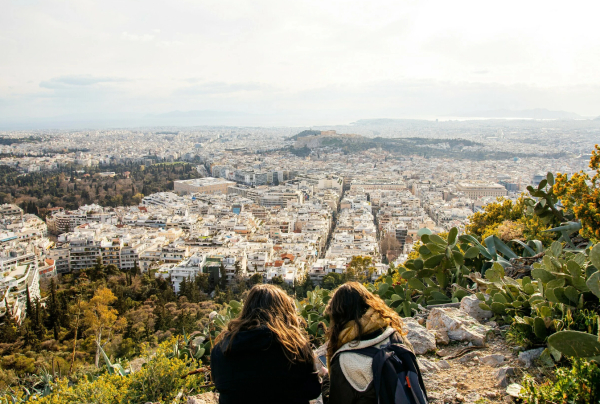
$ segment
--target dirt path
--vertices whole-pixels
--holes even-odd
[[[516,376],[508,377],[506,382],[512,383],[522,372],[517,362],[517,355],[496,332],[494,336],[489,338],[485,348],[473,350],[457,358],[445,360],[441,357],[452,357],[468,346],[463,343],[449,345],[435,353],[419,356],[426,386],[431,403],[512,403],[513,399],[506,394],[506,387],[499,386],[499,378],[497,374],[501,368],[513,368]],[[488,358],[491,355],[501,355],[504,359],[503,363],[485,364],[501,360],[500,356]],[[431,363],[435,366],[428,366],[427,362]]]

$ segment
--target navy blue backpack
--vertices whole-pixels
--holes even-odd
[[[416,357],[413,352],[398,344],[390,344],[381,348],[369,347],[355,350],[347,351],[367,356],[373,358],[372,368],[374,377],[373,382],[378,400],[378,404],[427,404],[428,402],[426,391]]]

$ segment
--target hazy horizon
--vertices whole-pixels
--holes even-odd
[[[600,47],[600,34],[589,2],[574,2],[566,9],[557,2],[506,2],[495,5],[480,2],[406,1],[353,2],[205,1],[142,2],[29,0],[7,2],[0,17],[0,72],[0,128],[38,128],[46,126],[134,126],[177,121],[186,126],[186,118],[168,116],[176,111],[208,111],[201,117],[206,125],[297,126],[345,124],[361,119],[388,118],[440,119],[501,110],[516,111],[543,109],[566,112],[560,116],[597,117],[600,113],[600,57],[594,50]]]

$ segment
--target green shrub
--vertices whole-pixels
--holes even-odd
[[[190,371],[195,370],[198,365],[196,361],[186,356],[182,358],[173,356],[173,348],[177,343],[177,338],[172,338],[160,345],[154,354],[147,345],[143,347],[143,356],[147,361],[140,371],[123,376],[115,372],[106,372],[98,376],[92,375],[80,379],[77,384],[70,386],[68,378],[56,379],[49,382],[49,394],[35,393],[28,400],[22,389],[15,389],[0,397],[0,403],[17,403],[64,404],[70,403],[113,404],[156,402],[171,403],[180,391],[185,395],[201,394],[204,377],[200,374],[186,377]]]
[[[183,359],[175,357],[170,357],[172,347],[176,341],[172,340],[162,343],[154,356],[151,355],[150,349],[146,348],[143,356],[149,360],[140,371],[133,373],[129,376],[130,382],[126,393],[122,401],[124,403],[169,402],[173,400],[177,394],[181,391],[185,394],[199,394],[203,379],[201,375],[190,376],[183,379],[187,373],[195,368],[193,360],[187,357]]]
[[[556,380],[545,382],[539,385],[531,376],[526,376],[524,380],[524,386],[521,395],[524,404],[539,404],[562,403],[566,404],[575,403],[600,403],[600,369],[595,363],[580,359],[573,359],[571,368],[558,368],[554,371]]]

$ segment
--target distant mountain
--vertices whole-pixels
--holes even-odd
[[[512,118],[535,119],[577,119],[582,117],[578,114],[565,111],[553,111],[546,109],[513,110],[503,109],[497,109],[499,110],[494,110],[470,112],[461,112],[453,115],[459,117],[490,118]]]
[[[404,123],[423,123],[428,124],[430,121],[418,119],[401,119],[379,118],[374,119],[360,119],[354,122],[350,123],[350,125],[365,126],[390,126],[399,124]]]
[[[297,140],[302,137],[313,136],[321,135],[321,131],[313,130],[305,130],[293,136],[287,138],[286,140]]]
[[[183,111],[176,110],[170,112],[158,114],[152,114],[146,115],[146,118],[181,118],[185,119],[202,118],[226,117],[246,115],[245,113],[230,111],[197,110]]]

